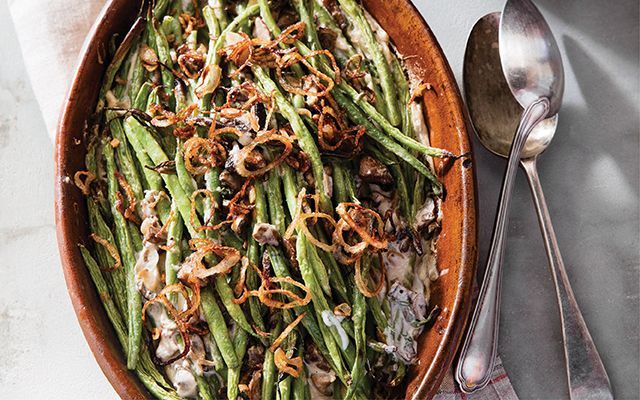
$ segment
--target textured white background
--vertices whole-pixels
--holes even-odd
[[[540,171],[561,247],[577,297],[610,374],[617,398],[638,399],[638,127],[640,123],[638,116],[638,1],[537,0],[562,48],[567,76],[567,87],[557,136],[550,150],[541,158]],[[111,399],[117,397],[96,364],[81,333],[66,292],[56,247],[53,217],[53,146],[31,88],[6,3],[0,0],[0,290],[0,399]],[[553,288],[528,191],[521,174],[516,190],[510,226],[504,285],[500,353],[517,392],[523,398],[566,398],[560,333]],[[501,9],[500,0],[433,0],[416,2],[445,50],[456,76],[460,77],[466,36],[476,19],[488,12]],[[488,154],[475,142],[480,206],[480,261],[485,259],[504,162]],[[53,58],[42,66],[49,71],[52,89],[68,85]],[[46,21],[32,21],[35,30]]]

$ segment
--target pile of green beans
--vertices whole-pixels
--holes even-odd
[[[398,218],[410,225],[426,196],[440,196],[443,188],[430,167],[429,157],[452,157],[451,153],[418,142],[410,109],[411,87],[401,58],[389,43],[380,42],[365,10],[354,0],[337,0],[330,11],[321,0],[257,1],[206,1],[158,0],[145,8],[118,48],[111,47],[111,58],[99,95],[96,117],[90,121],[87,138],[86,183],[78,185],[87,197],[88,222],[94,239],[78,246],[131,369],[155,398],[298,400],[311,398],[318,366],[335,380],[327,385],[334,398],[363,399],[386,397],[408,370],[385,345],[385,333],[391,328],[389,305],[384,295],[368,296],[358,288],[353,263],[342,263],[335,253],[316,246],[296,223],[297,213],[312,207],[337,221],[336,207],[341,203],[361,203],[372,209],[367,187],[358,177],[358,159],[365,154],[377,159],[393,176],[393,184],[385,189],[397,200]],[[287,67],[287,79],[300,81],[321,74],[334,85],[327,97],[351,129],[365,132],[352,154],[341,154],[323,149],[318,138],[318,117],[311,93],[290,92],[276,74],[274,62],[235,64],[227,55],[238,39],[259,36],[254,47],[276,42],[269,49],[279,57],[296,53],[307,61]],[[213,131],[230,126],[254,139],[268,130],[287,132],[301,163],[308,162],[308,170],[297,167],[288,159],[260,175],[247,178],[236,174],[231,158],[232,148],[245,139],[226,132],[221,139]],[[191,392],[176,382],[156,353],[160,331],[145,313],[147,303],[158,302],[162,288],[182,287],[163,298],[180,313],[197,300],[197,308],[189,321],[176,321],[176,326],[189,326],[187,331],[173,332],[180,351],[190,342],[192,351],[179,360],[193,377],[194,388]],[[154,207],[161,233],[157,267],[161,276],[161,287],[149,291],[140,281],[138,266],[149,240],[142,204],[150,192],[161,193]],[[202,241],[235,250],[242,260],[223,273],[186,282],[183,274]],[[252,107],[241,113],[268,113],[270,120],[258,117],[259,130],[217,113],[234,104],[226,94],[249,81],[261,94]],[[190,137],[224,142],[224,160],[210,160],[211,154],[197,154],[207,172],[195,174],[187,155]],[[272,299],[287,303],[287,293],[305,296],[292,280],[304,287],[311,300],[282,308],[265,303],[257,293],[274,278],[282,288]],[[224,174],[234,174],[248,187],[245,197],[247,213],[229,216],[229,202],[240,190],[224,180]],[[323,50],[332,51],[339,70],[344,70],[359,56],[369,96],[332,65],[333,61]],[[320,242],[333,243],[331,226],[309,221],[308,229]],[[272,226],[278,243],[260,241],[253,233],[257,224]],[[276,158],[283,147],[269,142],[256,148],[267,162]],[[360,256],[364,274],[382,267],[373,253]],[[304,24],[304,31],[296,37],[282,37],[282,32],[297,21]],[[206,269],[220,263],[221,255],[209,253],[201,261]],[[194,336],[204,341],[203,359],[195,357]],[[342,48],[322,48],[327,31]],[[298,205],[303,188],[312,200]],[[292,364],[283,369],[280,350]],[[274,342],[286,328],[289,333],[273,348]],[[185,65],[183,54],[197,55]],[[157,124],[159,115],[171,121]]]

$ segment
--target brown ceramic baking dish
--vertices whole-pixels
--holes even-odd
[[[113,35],[126,33],[134,20],[140,7],[139,1],[125,0],[111,0],[104,8],[89,36],[60,118],[56,146],[56,213],[57,235],[61,259],[67,285],[80,325],[98,363],[109,381],[123,399],[143,399],[151,397],[134,374],[128,372],[118,341],[103,309],[77,247],[77,243],[86,242],[88,233],[87,218],[84,198],[69,178],[78,170],[84,169],[85,145],[83,141],[83,128],[85,121],[94,111],[101,80],[108,62],[100,62],[105,46]],[[448,271],[433,284],[432,301],[443,309],[435,326],[422,336],[419,349],[419,363],[412,371],[405,392],[397,395],[409,399],[423,399],[432,397],[450,366],[457,349],[469,313],[472,282],[474,277],[476,260],[476,217],[473,166],[468,162],[456,161],[442,177],[447,192],[443,205],[443,220],[441,236],[438,242],[438,266],[440,271]],[[363,4],[389,34],[401,53],[408,57],[406,66],[424,81],[430,83],[433,88],[425,97],[427,118],[433,146],[444,148],[457,154],[469,153],[471,149],[460,96],[453,76],[444,55],[431,31],[409,0],[364,0]]]

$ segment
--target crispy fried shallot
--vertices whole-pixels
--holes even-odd
[[[195,176],[203,175],[211,168],[222,165],[226,161],[227,153],[222,144],[214,140],[194,136],[184,143],[184,157],[185,167],[189,173]]]
[[[350,306],[346,303],[342,303],[334,307],[334,315],[344,317],[349,317],[351,314],[352,310]]]
[[[89,171],[77,171],[74,175],[74,182],[76,186],[80,189],[82,193],[86,196],[90,194],[90,186],[92,182],[96,179],[96,175]]]
[[[121,266],[121,260],[120,255],[116,247],[111,243],[109,241],[94,233],[93,232],[90,236],[96,243],[102,245],[107,251],[114,260],[114,265],[111,267],[102,270],[109,272],[113,271],[117,269]]]
[[[274,363],[279,372],[288,374],[296,378],[298,377],[302,368],[302,361],[301,357],[297,356],[298,357],[289,358],[286,354],[281,348],[277,348],[274,353]]]
[[[116,206],[119,212],[123,215],[125,219],[132,222],[137,225],[141,223],[136,213],[136,207],[137,201],[134,194],[133,190],[129,184],[126,179],[119,171],[115,171],[115,176],[121,188],[124,189],[127,199],[128,206],[125,210],[124,205],[124,200],[120,192],[117,192],[116,194],[118,198]]]
[[[245,291],[240,298],[234,300],[238,304],[244,303],[250,296],[258,297],[261,303],[270,308],[285,309],[289,309],[306,305],[311,301],[311,292],[306,286],[290,277],[267,277],[260,271],[262,282],[258,290]],[[306,294],[302,298],[291,290],[282,288],[271,288],[273,283],[278,283],[291,285],[300,289]],[[273,296],[285,297],[291,300],[288,302],[274,299]]]
[[[210,276],[226,274],[241,260],[241,253],[236,249],[231,247],[223,246],[209,239],[199,238],[191,239],[189,243],[191,248],[196,251],[189,256],[189,262],[193,263],[193,270],[191,274],[197,278],[204,279]],[[203,260],[209,253],[223,258],[217,264],[212,267],[207,268]]]

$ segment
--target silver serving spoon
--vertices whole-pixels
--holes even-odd
[[[524,105],[528,95],[521,90],[522,74],[513,72],[522,71],[522,64],[516,60],[507,60],[510,51],[516,51],[516,57],[528,58],[536,55],[524,51],[521,43],[503,39],[517,31],[518,39],[543,41],[538,34],[526,33],[522,26],[531,23],[532,19],[540,19],[544,25],[543,32],[549,29],[536,8],[528,1],[508,1],[502,21],[502,26],[499,32],[500,13],[489,14],[476,23],[470,35],[464,65],[465,93],[472,120],[478,136],[483,145],[495,154],[505,157],[509,154],[509,150],[522,108],[513,95]],[[557,128],[557,113],[534,127],[521,153],[521,163],[527,175],[534,199],[557,292],[560,309],[571,399],[612,399],[608,377],[586,327],[572,292],[560,254],[536,170],[536,157],[547,148]],[[491,373],[497,340],[497,333],[493,333],[492,344],[482,341],[467,338],[455,375],[464,391],[471,391],[486,384]],[[504,27],[524,9],[527,21],[515,28]],[[511,88],[502,70],[511,72]],[[497,320],[491,325],[485,326],[485,330],[497,329]],[[499,291],[499,270],[496,279],[495,291]],[[556,93],[562,93],[562,85],[555,87]],[[551,51],[559,56],[554,42]],[[498,317],[498,308],[496,304],[494,318]],[[541,76],[545,74],[536,71],[533,76]],[[476,328],[476,335],[483,330]],[[499,294],[494,297],[499,303]],[[557,61],[561,72],[561,61]],[[514,7],[521,7],[514,12]]]

